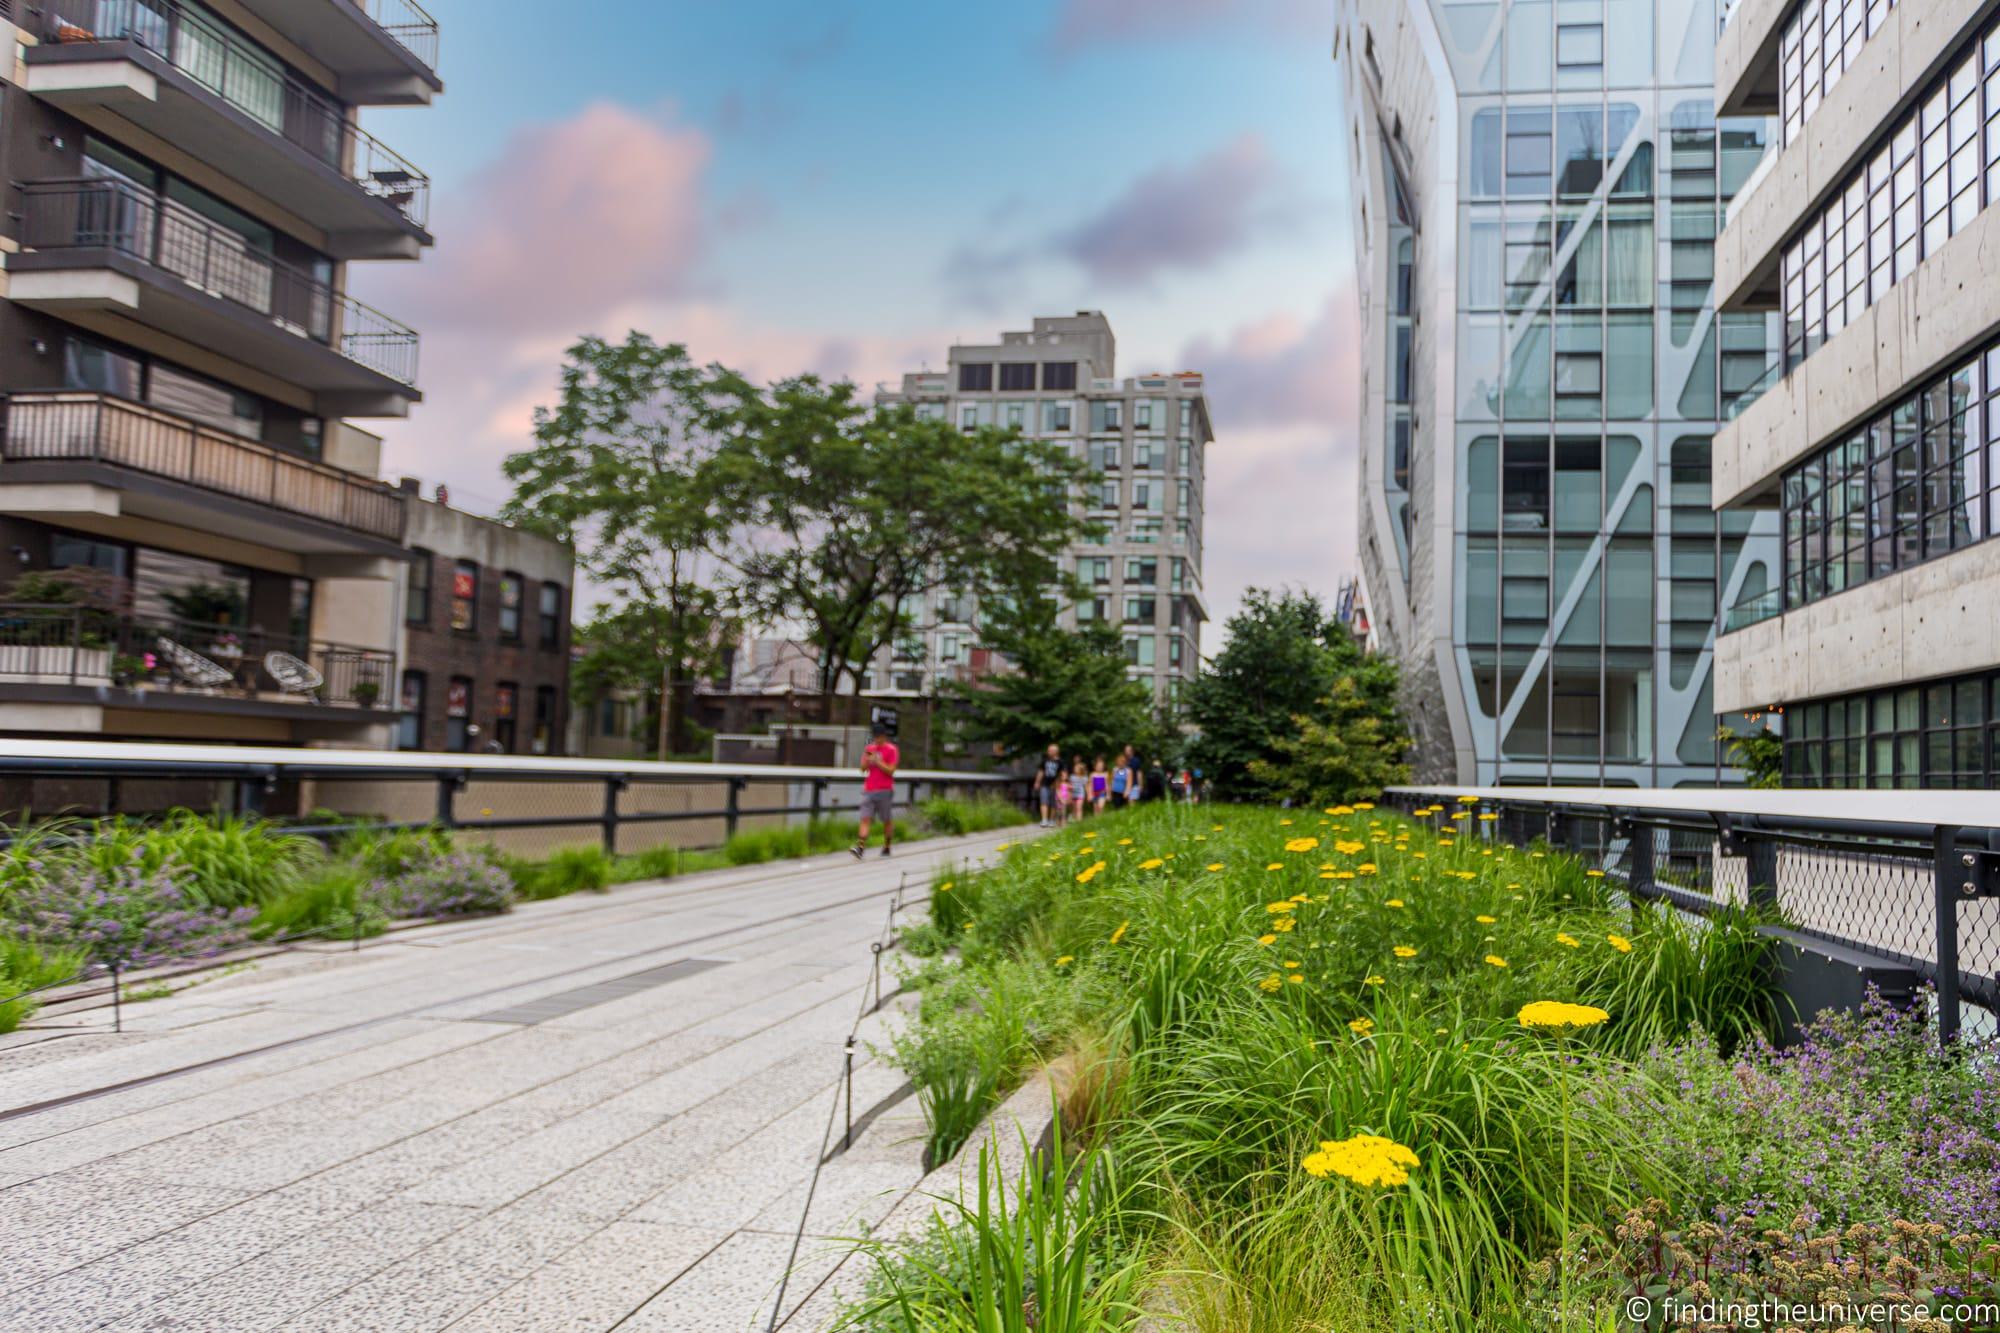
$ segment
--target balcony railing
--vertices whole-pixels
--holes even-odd
[[[352,122],[341,108],[292,75],[272,56],[213,19],[174,0],[51,0],[44,9],[45,39],[59,45],[129,41],[145,48],[252,120],[348,177],[361,191],[384,201],[417,227],[427,225],[429,178]]]
[[[1782,614],[1785,608],[1781,588],[1772,588],[1742,599],[1726,611],[1723,618],[1722,632],[1726,633],[1746,628]]]
[[[412,0],[355,0],[356,4],[380,27],[428,68],[436,71],[439,54],[439,27],[436,20]]]
[[[60,391],[14,393],[5,402],[4,431],[0,431],[0,459],[6,462],[73,461],[101,463],[172,480],[401,543],[407,511],[397,492],[380,483],[155,409],[100,393]]]
[[[125,181],[110,179],[32,181],[19,186],[25,209],[22,232],[23,248],[41,251],[108,250],[140,260],[211,294],[252,310],[283,330],[332,347],[351,361],[407,386],[415,383],[418,341],[416,332],[331,287],[328,283],[256,249],[240,234],[210,222],[192,209]]]
[[[0,686],[37,685],[116,687],[169,694],[293,703],[303,707],[370,708],[390,702],[395,662],[390,652],[311,640],[300,634],[83,607],[0,602]],[[299,679],[280,680],[266,659],[274,651],[308,664],[324,679],[317,689],[307,690]],[[199,679],[162,646],[165,640],[214,671]]]

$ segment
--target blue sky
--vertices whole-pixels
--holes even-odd
[[[424,402],[407,422],[387,423],[388,468],[448,483],[467,507],[487,508],[504,494],[498,461],[524,442],[531,406],[548,399],[562,347],[574,334],[639,328],[768,378],[811,369],[871,384],[1046,313],[1103,308],[1120,337],[1120,372],[1205,369],[1220,439],[1209,461],[1208,576],[1212,609],[1226,615],[1244,583],[1300,582],[1328,591],[1353,563],[1351,259],[1329,12],[1319,0],[1020,0],[1005,6],[935,3],[669,3],[604,0],[562,8],[516,0],[429,0],[441,26],[445,95],[430,109],[368,111],[364,126],[432,175],[435,249],[417,266],[357,265],[355,291],[424,334]]]

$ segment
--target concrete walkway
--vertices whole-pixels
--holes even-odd
[[[125,1010],[126,1033],[111,1035],[106,1010],[39,1017],[0,1047],[0,1329],[741,1330],[762,1325],[788,1255],[889,898],[903,872],[919,883],[937,862],[977,858],[1020,831],[914,844],[892,861],[821,857],[527,905],[506,917],[407,932],[360,950],[291,954]],[[824,1173],[810,1228],[819,1238],[851,1234],[885,1214],[922,1173],[907,1101]],[[784,1304],[788,1315],[809,1298],[835,1264],[835,1247],[809,1238]],[[853,1102],[857,1114],[893,1093],[903,1078],[862,1051]]]

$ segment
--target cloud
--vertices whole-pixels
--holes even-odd
[[[1219,435],[1237,426],[1288,426],[1312,422],[1328,429],[1342,425],[1351,432],[1357,413],[1360,372],[1360,336],[1355,295],[1346,285],[1328,295],[1309,320],[1286,311],[1239,326],[1222,339],[1196,338],[1184,348],[1182,364],[1203,372]]]
[[[1257,230],[1261,210],[1279,181],[1275,166],[1262,138],[1251,132],[1184,166],[1164,165],[1136,179],[1102,211],[1062,237],[1062,250],[1083,267],[1091,280],[1117,286],[1142,285],[1164,270],[1207,267],[1243,248]]]
[[[561,122],[531,125],[517,132],[498,157],[462,187],[441,196],[436,228],[441,244],[411,275],[394,284],[391,311],[434,339],[461,334],[483,337],[579,325],[608,304],[635,296],[665,296],[686,290],[708,239],[701,179],[712,155],[709,139],[698,129],[601,102]]]
[[[1098,45],[1124,45],[1143,40],[1170,40],[1225,27],[1233,32],[1284,37],[1311,34],[1331,36],[1331,13],[1322,0],[1064,0],[1049,38],[1054,49],[1068,54]]]

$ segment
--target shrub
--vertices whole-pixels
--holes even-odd
[[[371,879],[398,877],[419,862],[451,853],[455,845],[447,831],[434,826],[405,829],[392,829],[363,825],[344,835],[334,849],[335,859],[355,864]]]
[[[429,850],[419,852],[398,872],[375,879],[369,886],[368,897],[391,916],[397,918],[466,916],[507,912],[515,899],[514,881],[487,851]]]
[[[378,935],[388,928],[388,914],[368,895],[369,878],[360,867],[350,864],[327,865],[292,891],[263,905],[251,930],[257,937],[271,939],[313,935],[339,939]]]
[[[174,862],[148,867],[136,859],[104,869],[75,862],[56,862],[34,886],[16,891],[8,907],[16,937],[45,948],[82,954],[94,962],[128,968],[150,966],[179,959],[212,956],[246,942],[254,911],[243,907],[220,912],[197,905],[184,887],[190,873]]]
[[[297,888],[326,859],[318,843],[262,820],[233,817],[215,819],[182,809],[157,825],[121,818],[99,821],[56,821],[28,830],[6,851],[0,885],[14,885],[41,872],[33,868],[75,863],[110,876],[129,865],[149,874],[171,864],[182,870],[175,880],[191,905],[219,910],[259,906]]]
[[[1007,801],[988,797],[966,800],[943,797],[930,797],[919,804],[918,811],[925,822],[933,831],[946,836],[958,836],[1028,823],[1028,814]]]
[[[547,900],[583,890],[602,892],[612,883],[613,860],[600,845],[583,845],[556,849],[541,863],[510,862],[508,866],[521,897],[528,900]]]
[[[38,1008],[38,1000],[22,993],[53,985],[77,974],[87,965],[87,957],[79,950],[43,947],[20,938],[0,935],[0,1034],[11,1032]]]
[[[670,878],[681,872],[682,851],[671,844],[662,844],[641,852],[618,857],[612,864],[611,882],[620,884],[637,881]]]

